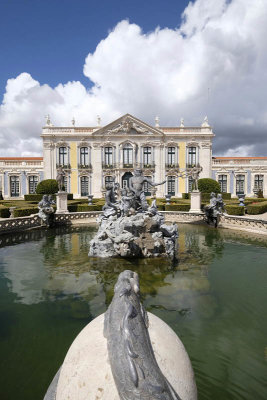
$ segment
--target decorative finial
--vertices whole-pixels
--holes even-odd
[[[181,118],[180,121],[180,128],[184,128],[184,118]]]
[[[159,124],[159,118],[157,115],[155,118],[155,127],[159,128],[157,127],[161,126]]]
[[[204,120],[201,126],[204,127],[210,127],[208,120],[208,118],[209,117],[205,116]]]
[[[52,125],[51,122],[49,114],[45,116],[46,122],[46,126],[51,126]]]
[[[101,118],[98,114],[97,116],[97,126],[100,127],[101,125]]]
[[[75,118],[73,117],[71,121],[73,128],[75,125]]]

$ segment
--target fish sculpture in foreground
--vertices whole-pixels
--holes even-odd
[[[148,316],[143,306],[140,301],[140,294],[138,274],[132,271],[124,270],[119,276],[114,289],[114,297],[105,315],[104,331],[104,335],[107,339],[108,353],[109,359],[114,380],[121,400],[182,400],[162,373],[157,363],[149,336],[148,327]]]

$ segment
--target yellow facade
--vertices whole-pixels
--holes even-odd
[[[78,194],[78,178],[77,161],[78,163],[77,156],[77,142],[71,142],[70,145],[70,156],[71,174],[71,178],[70,176],[71,182],[70,184],[71,188],[71,192],[76,194],[77,192]]]

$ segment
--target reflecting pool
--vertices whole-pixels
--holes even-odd
[[[139,272],[143,302],[147,310],[157,315],[170,325],[180,337],[188,352],[194,368],[200,400],[267,400],[267,320],[266,315],[267,293],[267,238],[254,236],[240,232],[214,229],[197,225],[179,225],[179,263],[174,267],[169,261],[160,259],[132,260],[103,260],[88,258],[89,242],[96,230],[91,227],[73,228],[48,231],[40,230],[0,237],[0,360],[0,400],[41,400],[54,375],[62,363],[68,349],[75,337],[86,324],[106,310],[113,296],[113,287],[120,272],[126,268]]]

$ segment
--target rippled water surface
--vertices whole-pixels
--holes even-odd
[[[10,237],[0,237],[3,246],[0,251],[0,400],[41,400],[50,382],[60,366],[71,343],[82,328],[94,318],[105,311],[112,298],[114,284],[119,273],[125,269],[136,270],[140,275],[142,299],[147,309],[165,320],[181,338],[190,356],[195,373],[200,400],[262,400],[267,400],[267,239],[254,237],[238,232],[210,229],[204,226],[179,225],[179,264],[173,267],[167,260],[151,259],[134,261],[120,260],[100,260],[88,258],[88,244],[94,233],[94,228],[73,228],[68,231],[34,231]]]

